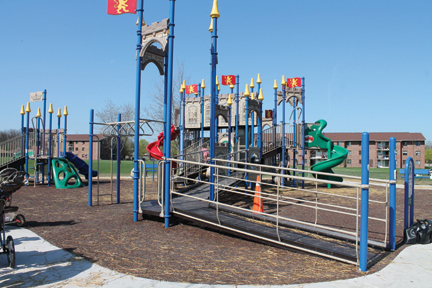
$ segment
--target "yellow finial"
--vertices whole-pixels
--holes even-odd
[[[27,104],[25,112],[30,113],[31,111],[30,107],[30,103],[28,101]]]
[[[217,85],[218,89],[218,91],[220,91],[220,87],[221,86]]]
[[[284,74],[282,77],[282,80],[281,85],[284,86],[286,85],[285,78]]]
[[[146,25],[144,20],[144,16],[142,19],[142,26],[145,26]],[[138,26],[139,21],[139,17],[136,22],[136,26]]]
[[[61,112],[61,108],[58,108],[58,112],[57,117],[60,118],[62,117]]]
[[[275,78],[274,83],[274,84],[273,88],[276,89],[278,88],[277,84],[277,80]]]
[[[258,74],[256,83],[259,84],[263,83],[261,81],[261,80],[259,72]]]
[[[246,83],[244,95],[245,97],[249,97],[250,95],[249,89],[249,85],[247,84]]]
[[[198,92],[193,93],[197,96],[198,94]]]
[[[216,85],[219,86],[219,83],[218,76],[216,76]]]
[[[37,113],[35,117],[40,118],[41,116],[41,112],[40,108],[38,108]]]
[[[202,79],[201,88],[205,89],[203,88],[205,88],[205,83],[204,79]]]
[[[255,87],[254,84],[254,80],[252,77],[251,80],[250,88],[254,88]]]
[[[230,89],[234,89],[235,86],[232,84],[230,85]]]
[[[231,94],[229,94],[228,101],[227,100],[227,105],[230,106],[233,104],[231,96]]]
[[[212,11],[211,12],[210,16],[213,18],[219,18],[220,16],[220,15],[218,11],[218,5],[217,0],[214,0],[213,3]]]
[[[212,33],[213,31],[213,20],[212,18],[210,24],[209,28],[209,32]]]
[[[20,114],[23,115],[25,114],[24,105],[22,105],[21,108]]]
[[[50,103],[48,113],[52,114],[53,112],[53,108],[52,103]]]
[[[179,91],[180,94],[182,94],[184,90],[183,87],[183,85],[181,85],[181,87]]]
[[[67,106],[64,106],[64,110],[63,115],[68,116],[68,113]]]
[[[254,95],[254,93],[251,93],[251,98],[249,99],[254,100],[255,100]]]
[[[182,85],[183,90],[187,89],[186,88],[186,82],[184,79]]]
[[[263,101],[264,99],[263,95],[262,88],[260,88],[258,99],[259,101]]]

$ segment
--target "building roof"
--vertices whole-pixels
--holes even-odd
[[[66,137],[66,141],[69,142],[79,141],[84,142],[89,142],[89,134],[67,134]],[[100,140],[104,139],[106,137],[102,134],[94,134],[95,137],[96,135],[99,139]],[[98,138],[94,137],[94,141],[97,141],[97,139]]]
[[[408,132],[369,132],[369,141],[389,141],[390,137],[395,137],[397,142],[404,141],[425,141],[426,139],[421,133],[415,132],[414,133]],[[335,142],[341,141],[361,141],[362,133],[358,132],[343,133],[327,132],[328,133],[323,133],[323,135]]]

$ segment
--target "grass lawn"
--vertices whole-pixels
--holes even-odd
[[[123,176],[130,176],[130,173],[134,166],[134,161],[132,160],[122,160],[120,164],[120,175]],[[99,166],[100,176],[105,177],[109,177],[111,172],[111,160],[100,160],[99,162]],[[115,178],[117,171],[117,161],[112,161],[112,165],[113,175]],[[93,161],[93,170],[97,170],[98,161]],[[153,162],[149,160],[146,160],[146,164],[152,164]],[[88,159],[84,161],[88,164]],[[157,161],[155,161],[155,164],[157,164]]]

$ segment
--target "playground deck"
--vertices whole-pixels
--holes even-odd
[[[302,229],[302,225],[291,223],[283,223],[278,228],[273,224],[266,217],[248,212],[243,212],[239,213],[233,209],[219,205],[187,197],[178,196],[172,199],[173,213],[174,216],[194,222],[201,226],[205,226],[231,234],[236,236],[281,248],[291,248],[320,255],[331,258],[337,257],[353,264],[357,262],[357,254],[355,244],[347,241],[338,241],[337,238],[342,239],[344,237],[338,237],[337,233],[326,233],[323,231]],[[209,195],[209,185],[199,183],[178,191],[184,195],[207,200]],[[141,204],[143,214],[155,216],[159,216],[161,212],[161,208],[156,201],[147,201]],[[368,262],[373,262],[378,260],[382,254],[382,247],[378,249],[369,248],[368,253]],[[220,182],[222,185],[233,186],[237,184],[243,185],[241,181],[230,179],[225,179]],[[368,244],[377,247],[381,246],[373,241]],[[343,239],[346,240],[355,240],[353,239]]]

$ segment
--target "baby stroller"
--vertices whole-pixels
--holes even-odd
[[[15,224],[20,227],[24,226],[25,221],[25,217],[21,214],[17,214],[19,207],[17,206],[12,206],[12,193],[13,193],[20,189],[23,184],[24,184],[25,176],[28,175],[26,172],[19,171],[14,168],[6,168],[0,172],[0,191],[6,192],[8,195],[4,209],[4,220],[5,224]]]

